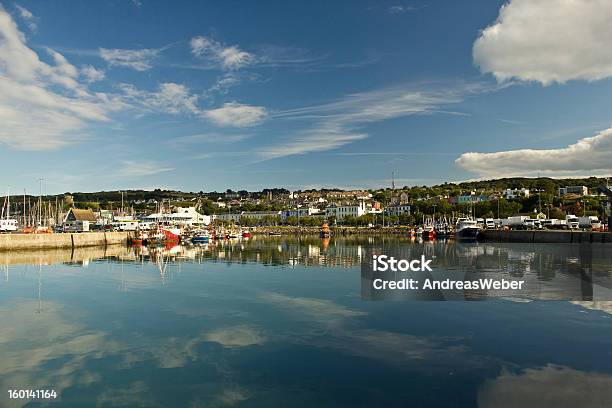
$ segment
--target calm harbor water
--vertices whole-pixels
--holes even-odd
[[[360,264],[366,247],[389,244],[398,245],[433,256],[443,268],[472,267],[484,273],[522,274],[544,282],[562,278],[573,270],[587,268],[597,277],[612,277],[612,249],[604,246],[489,244],[421,243],[394,239],[366,238],[339,240],[264,238],[221,243],[201,247],[88,249],[0,254],[0,406],[125,407],[269,407],[273,406],[316,407],[607,407],[612,405],[612,301],[532,301],[507,298],[488,301],[365,301],[361,299]],[[56,389],[57,401],[8,399],[9,389]]]

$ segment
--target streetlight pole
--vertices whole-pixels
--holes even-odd
[[[498,214],[497,218],[500,219],[500,197],[501,196],[497,195],[497,216]]]

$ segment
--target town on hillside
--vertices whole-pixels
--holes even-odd
[[[87,230],[104,229],[128,230],[162,220],[179,225],[304,226],[319,226],[323,224],[351,226],[415,226],[436,220],[446,220],[450,223],[461,217],[468,217],[497,226],[504,225],[503,219],[519,219],[522,225],[527,220],[559,220],[559,226],[572,217],[601,222],[603,228],[610,213],[610,199],[607,179],[591,177],[586,179],[519,178],[444,184],[433,186],[395,187],[394,183],[388,188],[365,190],[319,189],[290,191],[282,188],[266,189],[256,192],[227,190],[223,192],[185,192],[156,189],[151,191],[139,190],[86,193],[67,193],[53,196],[7,195],[3,198],[1,231],[46,227],[57,231],[82,230],[86,224]]]

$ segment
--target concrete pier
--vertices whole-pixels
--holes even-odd
[[[480,232],[479,240],[485,242],[533,243],[612,243],[612,234],[603,232],[579,231],[557,231],[535,230],[484,230]]]
[[[104,246],[118,244],[127,244],[130,233],[126,232],[85,232],[83,233],[63,233],[41,234],[0,234],[0,251],[28,250],[29,249],[49,249],[68,248],[87,247]]]

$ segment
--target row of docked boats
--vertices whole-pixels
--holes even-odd
[[[247,229],[230,230],[220,229],[181,229],[177,227],[163,226],[149,231],[137,231],[131,242],[136,245],[150,245],[172,243],[177,243],[199,245],[207,244],[213,240],[221,240],[237,238],[248,238],[252,237],[252,232]]]
[[[444,239],[453,239],[466,242],[476,242],[483,227],[471,218],[458,218],[454,226],[445,219],[439,220],[435,222],[426,219],[422,226],[414,228],[408,233],[409,237],[415,238],[419,237],[425,240]]]

